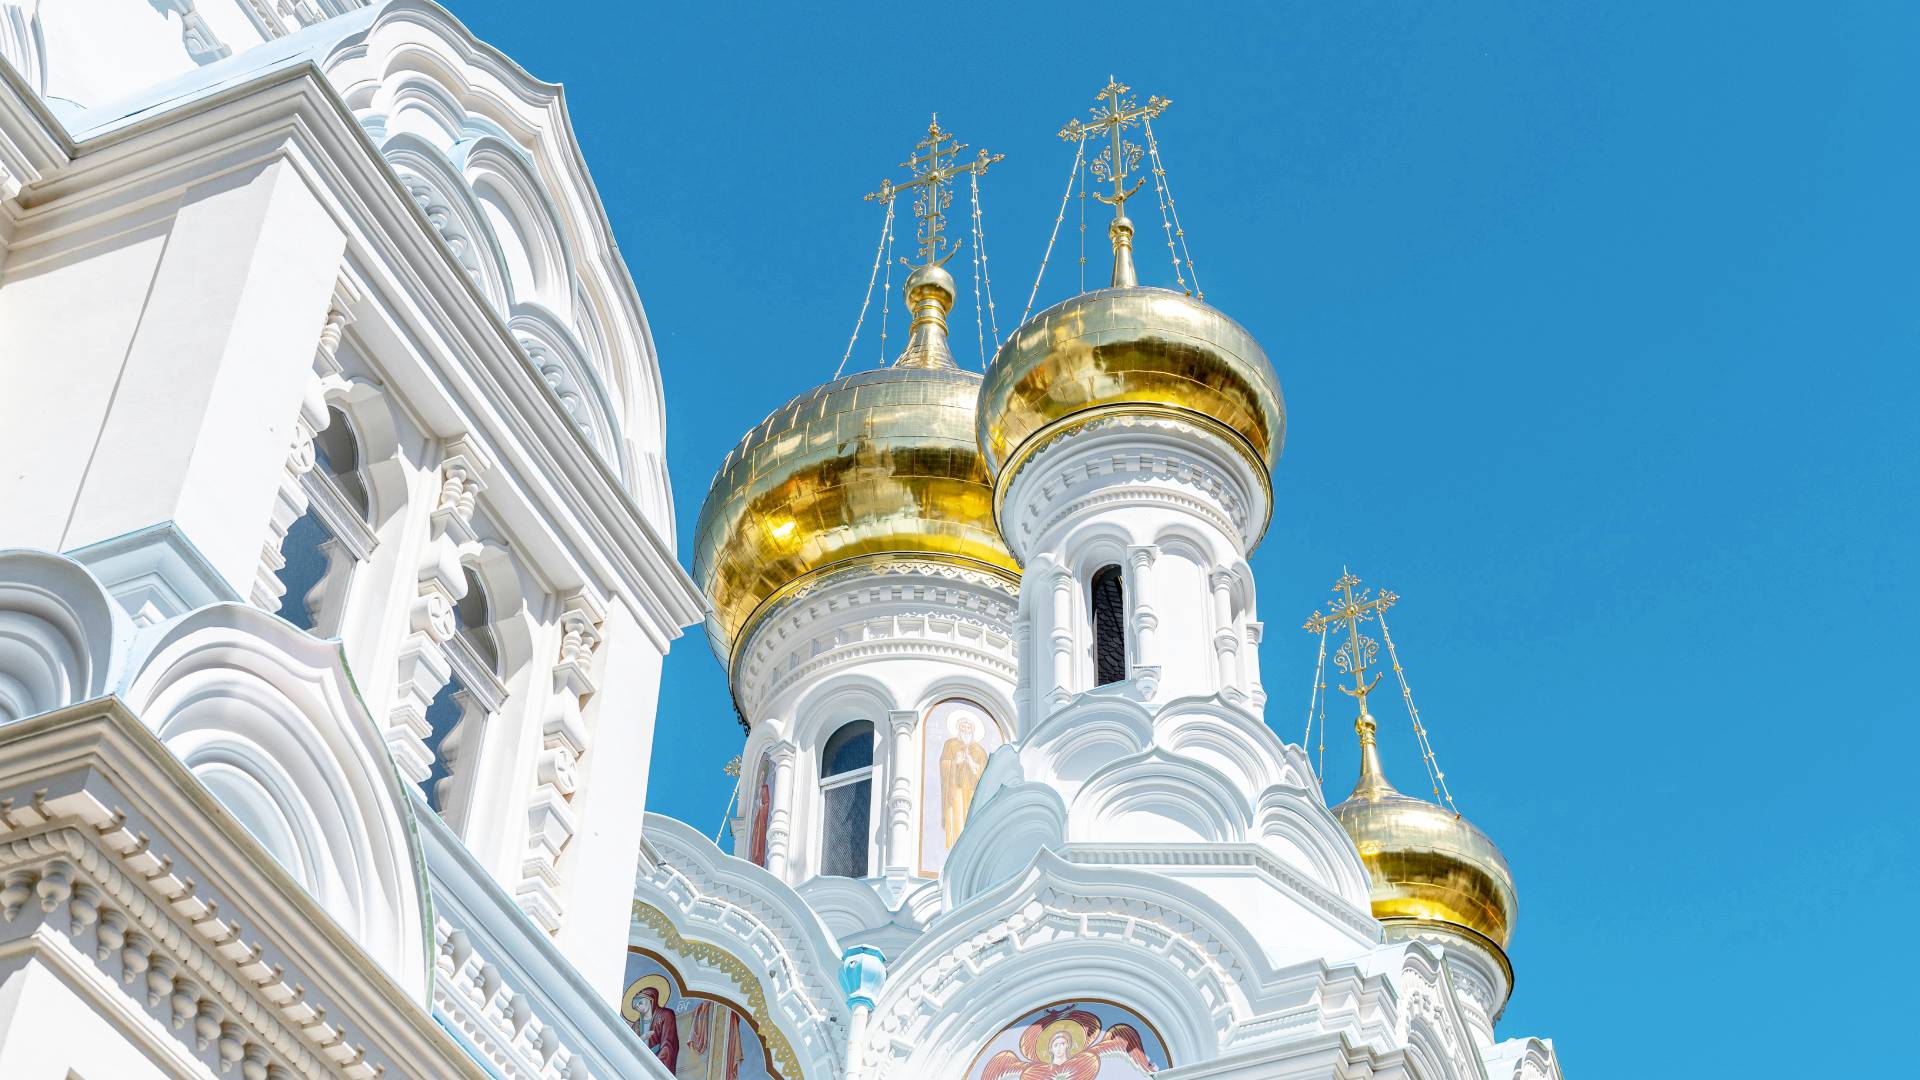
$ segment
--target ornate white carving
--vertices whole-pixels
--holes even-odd
[[[542,728],[542,742],[534,792],[528,808],[528,847],[521,867],[522,879],[516,894],[523,909],[544,929],[555,933],[565,917],[556,892],[563,881],[559,861],[578,824],[569,806],[577,785],[575,770],[591,742],[582,711],[582,700],[595,691],[590,671],[605,612],[598,602],[586,594],[576,594],[565,600],[560,619],[561,637],[558,660],[552,671],[553,689]]]
[[[409,633],[400,647],[395,701],[386,724],[386,739],[402,775],[414,783],[423,783],[431,774],[435,755],[426,741],[432,733],[426,711],[452,674],[452,665],[443,646],[455,633],[454,604],[466,592],[465,574],[460,561],[463,546],[478,543],[471,519],[492,459],[472,440],[462,436],[449,442],[441,467],[439,489],[430,516],[430,535],[420,560],[416,595],[409,611]]]
[[[312,375],[304,387],[285,466],[278,487],[249,600],[264,611],[278,612],[286,589],[277,576],[287,563],[282,550],[288,531],[310,506],[310,494],[304,479],[315,465],[314,440],[329,424],[328,394],[347,387],[336,355],[347,324],[352,321],[351,307],[359,298],[358,291],[344,275],[337,281],[334,297],[320,331],[312,361]],[[322,584],[334,575],[323,575]]]
[[[508,984],[499,966],[480,953],[468,933],[443,917],[435,917],[436,975],[433,992],[434,1006],[478,1052],[487,1065],[506,1080],[591,1080],[591,1071],[584,1059],[567,1046],[564,1034],[548,1019],[538,1015],[533,998],[521,989]]]

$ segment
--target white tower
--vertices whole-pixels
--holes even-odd
[[[1015,566],[993,526],[989,480],[975,441],[973,416],[981,377],[956,368],[946,338],[955,282],[939,264],[952,254],[942,230],[951,180],[999,160],[986,155],[956,166],[960,146],[935,121],[907,164],[914,178],[869,197],[887,201],[912,188],[921,222],[920,264],[904,283],[912,318],[909,344],[890,367],[837,379],[793,399],[747,435],[725,461],[702,509],[694,571],[714,606],[709,636],[729,671],[737,708],[747,729],[735,851],[803,890],[844,939],[914,915],[896,914],[914,880],[938,872],[990,750],[1013,737]]]
[[[1215,695],[1257,711],[1263,699],[1257,657],[1261,628],[1254,616],[1254,583],[1246,559],[1265,531],[1272,501],[1268,477],[1284,439],[1285,415],[1278,382],[1260,346],[1236,322],[1189,295],[1135,284],[1125,165],[1105,170],[1114,184],[1112,236],[1115,256],[1112,287],[1071,298],[1024,324],[995,357],[982,392],[978,437],[995,473],[995,514],[1010,549],[1022,565],[1023,712],[1035,720],[1100,687],[1148,703]],[[1121,131],[1165,107],[1160,98],[1129,108],[1117,83],[1103,93],[1094,128],[1069,127],[1075,137],[1112,138],[1106,161],[1126,158]]]

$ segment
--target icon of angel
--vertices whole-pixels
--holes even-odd
[[[1140,1033],[1128,1023],[1116,1023],[1105,1029],[1095,1014],[1065,1005],[1045,1012],[1024,1030],[1017,1051],[1003,1050],[987,1061],[980,1080],[1096,1080],[1104,1064],[1114,1057],[1126,1058],[1143,1076],[1155,1071],[1145,1053]]]

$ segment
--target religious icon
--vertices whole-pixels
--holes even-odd
[[[771,1054],[750,1017],[725,1000],[686,992],[678,972],[660,956],[635,946],[628,951],[626,972],[627,988],[622,998],[624,1019],[676,1080],[778,1080]]]
[[[1090,1002],[1083,1004],[1068,1003],[1052,1006],[1006,1029],[993,1043],[1002,1043],[1018,1028],[1018,1049],[1002,1049],[992,1054],[975,1075],[976,1080],[1112,1080],[1150,1076],[1167,1061],[1157,1036],[1117,1017],[1133,1017],[1128,1011],[1107,1003]]]
[[[677,1013],[668,1005],[671,995],[671,988],[666,978],[658,973],[643,976],[630,985],[624,997],[623,1015],[648,1048],[658,1057],[670,1074],[676,1072],[680,1047]]]
[[[757,792],[754,798],[750,826],[749,859],[757,865],[765,868],[767,861],[767,840],[771,800],[771,776],[772,766],[770,754],[762,754],[755,774],[757,781]]]
[[[921,858],[922,872],[937,872],[966,824],[972,801],[990,753],[1004,741],[1000,728],[986,711],[968,700],[951,699],[938,703],[929,710],[925,726]]]

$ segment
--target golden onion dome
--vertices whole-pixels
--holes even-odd
[[[993,522],[991,483],[974,439],[974,415],[981,379],[955,367],[946,340],[946,316],[954,300],[953,278],[939,267],[922,267],[909,276],[906,290],[914,315],[908,346],[892,366],[834,380],[789,400],[745,436],[723,461],[703,505],[695,533],[694,574],[711,604],[708,633],[715,652],[730,668],[756,622],[806,582],[870,561],[902,556],[929,558],[1015,577],[1018,571]]]
[[[1285,408],[1278,379],[1262,348],[1240,324],[1203,302],[1179,292],[1131,284],[1131,265],[1115,237],[1123,264],[1116,272],[1117,286],[1085,293],[1049,308],[1020,327],[996,354],[985,374],[977,420],[978,440],[995,478],[996,513],[1012,477],[1030,456],[1068,430],[1104,417],[1127,414],[1176,418],[1211,429],[1243,454],[1263,483],[1280,455],[1285,435]],[[1131,225],[1122,218],[1115,225],[1130,236]]]
[[[1431,802],[1401,794],[1385,778],[1378,759],[1372,718],[1363,711],[1359,723],[1362,752],[1361,775],[1352,794],[1331,811],[1357,847],[1372,883],[1370,896],[1373,915],[1382,921],[1412,923],[1458,932],[1484,940],[1503,961],[1517,915],[1517,897],[1512,873],[1502,853],[1484,833],[1455,812]]]

